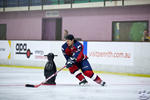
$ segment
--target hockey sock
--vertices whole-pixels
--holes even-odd
[[[90,78],[94,81],[99,84],[101,84],[102,80],[101,79],[98,75],[94,74],[93,71],[85,71],[84,74],[85,75]]]
[[[101,84],[102,81],[100,77],[99,76],[94,74],[92,77],[92,78],[96,83]]]
[[[74,73],[74,74],[76,77],[77,78],[81,81],[85,78],[79,70]]]
[[[99,76],[93,73],[93,71],[89,70],[85,71],[84,70],[84,75],[85,75],[90,78],[97,83],[103,85],[103,82]]]
[[[103,81],[102,81],[100,77],[99,76],[94,74],[91,78],[94,80],[92,81],[94,81],[102,86],[103,86],[107,83]]]

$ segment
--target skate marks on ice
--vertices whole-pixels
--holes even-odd
[[[74,84],[68,85],[61,84],[59,84],[55,86],[43,86],[43,85],[37,88],[29,88],[22,86],[9,86],[11,87],[1,86],[0,89],[0,100],[43,100],[41,99],[47,100],[51,99],[52,100],[89,100],[100,100],[100,98],[103,100],[138,100],[139,95],[138,92],[144,89],[148,89],[150,87],[148,86],[134,86],[136,85],[130,86],[131,85],[124,86],[112,85],[103,87],[98,85],[81,86]]]
[[[59,84],[59,83],[55,85],[52,84],[48,85],[40,85],[44,87],[45,86],[46,87],[50,87],[55,86],[53,87],[64,86],[69,86],[78,87],[76,86],[81,87],[102,87],[115,86],[150,86],[150,84],[142,84],[128,83],[129,84],[121,83],[115,83],[111,84],[107,83],[106,86],[104,86],[93,84],[87,84],[82,86],[78,84],[66,84],[68,83],[64,84]],[[25,83],[23,84],[0,84],[0,87],[25,87],[26,84]],[[34,84],[32,85],[36,85],[38,84]]]
[[[99,85],[94,83],[94,82],[87,78],[88,82],[87,86],[79,86],[78,83],[79,81],[74,78],[69,72],[63,71],[58,74],[56,80],[56,85],[51,86],[47,86],[43,85],[37,88],[29,88],[25,87],[25,84],[38,84],[42,82],[44,78],[42,70],[34,69],[30,69],[12,68],[0,67],[0,100],[43,100],[41,99],[48,100],[98,100],[140,100],[141,96],[144,92],[141,91],[149,91],[150,89],[150,78],[135,77],[121,76],[102,74],[98,74],[107,82],[105,87],[103,87]]]

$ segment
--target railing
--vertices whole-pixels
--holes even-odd
[[[15,11],[22,11],[39,10],[43,10],[58,9],[62,9],[77,8],[81,8],[98,7],[103,7],[118,6],[122,6],[137,5],[141,5],[150,4],[150,0],[0,0],[0,12]]]
[[[102,2],[111,1],[115,1],[113,0],[0,0],[0,6],[1,8],[6,7],[13,7],[28,6],[34,6],[47,5],[51,5],[66,4],[78,3],[82,3],[97,2]]]

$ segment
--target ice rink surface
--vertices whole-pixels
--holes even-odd
[[[32,88],[23,86],[26,84],[38,84],[45,80],[43,74],[43,70],[39,69],[30,69],[18,68],[0,67],[0,100],[150,100],[150,78],[138,77],[125,76],[121,76],[106,74],[98,74],[103,80],[107,82],[107,86],[103,87],[99,85],[98,85],[94,82],[86,77],[87,81],[89,82],[87,86],[80,86],[78,85],[79,81],[72,75],[67,71],[63,71],[59,72],[56,78],[56,81],[57,85],[55,86],[41,86],[37,88]]]

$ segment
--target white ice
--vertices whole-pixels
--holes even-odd
[[[45,80],[43,74],[43,70],[39,69],[30,69],[18,68],[0,67],[0,100],[141,100],[145,97],[146,98],[142,100],[150,100],[150,78],[138,77],[125,76],[121,76],[106,74],[98,74],[103,80],[107,82],[107,86],[103,87],[97,84],[88,78],[86,77],[89,83],[88,84],[90,85],[84,86],[79,86],[78,83],[79,81],[72,75],[67,71],[63,71],[59,72],[56,78],[56,83],[59,85],[53,86],[41,86],[37,88],[28,88],[23,85],[28,84],[38,84]]]

